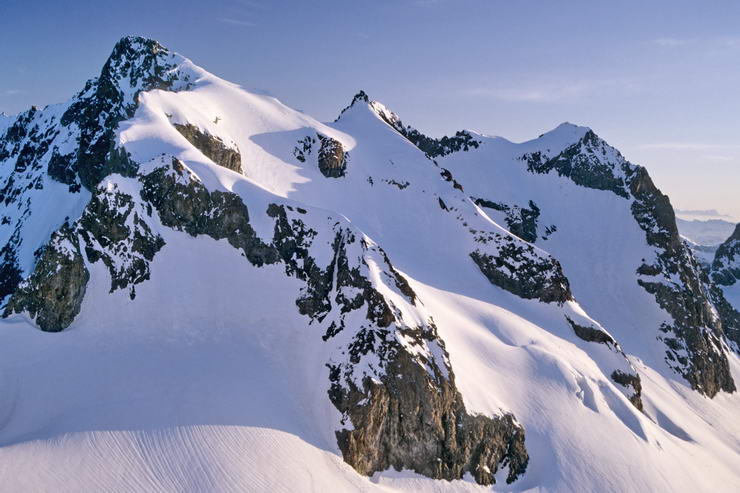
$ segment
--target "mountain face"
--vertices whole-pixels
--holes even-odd
[[[736,384],[740,339],[737,288],[740,228],[718,249],[710,269],[702,269],[678,231],[673,208],[642,167],[632,164],[591,130],[568,123],[521,145],[467,131],[436,139],[423,134],[362,92],[328,125],[214,76],[150,39],[128,37],[118,42],[100,74],[69,101],[0,120],[0,275],[2,421],[0,454],[16,473],[7,481],[16,489],[266,490],[471,491],[476,485],[561,491],[713,490],[740,482]],[[22,475],[29,453],[36,457],[34,474]],[[73,458],[62,474],[54,469],[61,457]]]
[[[735,223],[721,219],[714,219],[700,220],[696,219],[688,220],[677,216],[676,221],[680,234],[691,241],[702,246],[715,247],[725,241],[729,235],[731,235],[735,227]]]

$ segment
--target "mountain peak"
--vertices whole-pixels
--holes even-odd
[[[539,138],[547,137],[551,137],[574,138],[576,141],[579,140],[591,130],[589,127],[581,126],[565,121],[560,124],[551,130],[540,135]]]
[[[359,104],[364,103],[367,105],[374,104],[370,99],[366,92],[363,90],[359,90],[359,92],[355,94],[352,100],[349,105],[342,109],[335,121],[337,121],[349,110]]]
[[[120,39],[115,45],[101,72],[100,81],[120,85],[120,81],[127,79],[132,87],[137,87],[141,81],[146,86],[158,86],[165,85],[164,80],[165,73],[176,65],[175,55],[156,40],[139,36],[127,36]]]
[[[360,90],[353,98],[351,104],[350,102],[350,106],[351,106],[358,102],[362,102],[369,103],[370,101],[368,96],[365,92],[364,90]]]

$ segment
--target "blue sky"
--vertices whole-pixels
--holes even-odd
[[[629,2],[456,0],[292,1],[283,0],[151,1],[30,1],[0,0],[0,111],[13,114],[30,106],[64,101],[81,88],[85,80],[97,74],[115,42],[125,34],[150,36],[223,78],[272,95],[323,120],[331,120],[360,88],[393,109],[404,121],[434,136],[468,128],[521,142],[567,121],[589,126],[634,162],[647,166],[659,187],[670,196],[675,207],[685,209],[717,209],[740,220],[740,2],[658,1]]]

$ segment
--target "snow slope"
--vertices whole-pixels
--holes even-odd
[[[183,165],[185,179],[199,182],[210,192],[235,193],[249,209],[249,222],[260,239],[268,242],[275,226],[267,211],[271,203],[292,207],[317,234],[310,251],[322,267],[332,261],[331,239],[339,227],[363,240],[347,257],[362,259],[363,274],[398,311],[398,319],[411,327],[433,317],[468,411],[492,417],[510,411],[524,428],[529,461],[525,474],[509,485],[499,470],[494,491],[733,491],[740,488],[740,396],[722,391],[711,399],[699,393],[669,367],[656,329],[667,315],[636,281],[635,268],[655,253],[629,211],[629,200],[610,192],[582,187],[562,176],[528,173],[519,157],[536,151],[553,157],[584,136],[588,129],[567,124],[522,145],[478,135],[480,148],[431,160],[386,121],[376,105],[357,100],[333,123],[323,124],[267,96],[252,94],[177,57],[177,69],[189,76],[190,86],[180,91],[154,89],[138,93],[135,113],[118,124],[114,139],[144,175],[175,159]],[[254,265],[229,241],[168,226],[160,213],[144,220],[164,244],[148,263],[148,278],[126,288],[112,289],[111,273],[103,262],[84,261],[90,276],[80,311],[70,326],[58,334],[39,331],[28,313],[13,314],[0,321],[0,462],[3,491],[487,491],[467,474],[462,481],[434,480],[409,471],[384,471],[366,478],[344,462],[335,436],[343,417],[331,401],[328,363],[342,361],[346,339],[364,320],[357,310],[346,315],[347,331],[323,341],[330,320],[341,320],[338,307],[320,321],[300,313],[295,302],[306,290],[300,278],[287,275],[283,264]],[[561,265],[574,297],[559,303],[527,298],[491,283],[469,255],[475,251],[498,258],[511,246],[525,251],[516,269],[532,264],[549,268],[546,282],[555,283]],[[43,173],[44,187],[21,236],[33,253],[66,219],[78,220],[91,196],[86,188],[75,194]],[[538,232],[553,224],[557,229],[532,245],[510,233],[506,213],[476,204],[471,197],[527,208],[530,200],[539,207]],[[188,123],[240,153],[243,175],[219,166],[173,126]],[[319,168],[321,136],[336,140],[348,155],[344,177],[326,177]],[[100,182],[101,190],[126,192],[143,212],[142,179],[113,173]],[[633,392],[610,377],[616,369],[641,375],[643,413],[629,400]],[[614,344],[591,343],[577,336],[568,318],[613,338]],[[389,280],[394,266],[407,280],[418,301],[411,304]],[[353,371],[380,378],[381,365],[369,355]],[[432,343],[422,348],[408,344],[431,361],[446,359]],[[728,352],[730,373],[740,379],[740,359]],[[26,273],[34,267],[30,252],[22,266]],[[300,161],[301,142],[314,142]],[[392,263],[384,266],[380,246]],[[129,262],[122,253],[114,262]]]

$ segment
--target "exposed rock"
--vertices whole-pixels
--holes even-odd
[[[631,212],[638,224],[645,233],[648,244],[656,249],[656,257],[637,267],[638,283],[655,297],[658,304],[670,314],[671,318],[658,326],[659,338],[666,343],[666,361],[675,371],[686,378],[693,388],[711,397],[721,390],[732,392],[736,388],[730,373],[727,359],[721,340],[727,335],[740,333],[740,328],[736,329],[738,319],[724,299],[721,291],[714,290],[678,233],[675,217],[669,199],[656,188],[645,169],[630,163],[616,150],[588,130],[580,140],[551,158],[540,152],[531,153],[522,157],[529,171],[535,173],[548,173],[553,170],[577,184],[588,188],[610,191],[631,201]]]
[[[491,283],[516,295],[528,299],[538,299],[544,302],[553,302],[562,303],[572,299],[569,282],[562,272],[562,268],[556,259],[549,257],[540,257],[532,254],[534,250],[530,245],[520,245],[513,242],[505,242],[496,256],[490,255],[478,250],[472,252],[470,256]]]
[[[156,41],[140,37],[125,37],[117,43],[97,79],[89,80],[59,121],[64,128],[74,126],[79,130],[78,147],[75,153],[63,155],[57,154],[57,158],[51,163],[50,175],[59,181],[73,185],[79,181],[92,192],[102,178],[113,172],[132,175],[136,171],[130,167],[120,169],[122,163],[109,155],[115,148],[115,132],[120,122],[133,116],[138,104],[138,93],[155,89],[171,90],[189,88],[189,77],[178,70],[174,56]]]
[[[480,143],[467,131],[457,131],[453,137],[446,136],[436,139],[427,136],[410,126],[405,126],[398,116],[376,101],[370,101],[365,91],[361,91],[353,97],[352,103],[341,111],[340,116],[356,104],[361,103],[369,104],[374,112],[389,125],[396,130],[424,153],[431,159],[456,152],[465,151],[479,147]]]
[[[241,156],[237,148],[228,147],[220,138],[201,131],[199,128],[191,124],[173,124],[174,127],[195,147],[216,164],[241,174],[242,173]]]
[[[294,147],[293,154],[297,160],[303,163],[312,152],[313,145],[316,143],[316,139],[309,135],[298,141],[297,147]]]
[[[348,154],[345,152],[341,143],[335,139],[321,134],[317,134],[320,143],[320,147],[318,157],[318,166],[323,175],[327,177],[336,178],[344,176],[347,168]]]
[[[480,484],[491,484],[498,467],[509,466],[508,481],[512,481],[524,472],[528,461],[523,430],[510,415],[492,418],[468,415],[455,385],[447,354],[432,322],[414,329],[404,326],[396,311],[368,280],[364,258],[372,250],[381,257],[389,272],[385,275],[413,304],[417,297],[407,282],[394,268],[383,251],[359,241],[345,228],[335,229],[332,261],[322,269],[310,255],[310,247],[318,234],[296,217],[291,217],[286,206],[271,204],[267,213],[276,219],[273,243],[278,250],[289,274],[307,282],[297,303],[300,312],[328,326],[323,338],[326,342],[346,330],[352,330],[352,335],[344,353],[348,360],[329,362],[331,385],[329,397],[343,416],[343,423],[352,425],[337,432],[337,439],[345,461],[364,475],[392,467],[410,469],[433,478],[458,479],[469,470]],[[345,315],[366,306],[365,325],[349,327],[345,323]],[[339,317],[325,322],[332,309],[337,304]],[[365,366],[375,369],[372,374],[358,373]],[[375,363],[363,366],[363,358],[368,358]],[[352,265],[360,252],[362,263]]]
[[[588,327],[578,324],[570,318],[566,316],[566,319],[571,326],[578,337],[586,341],[600,343],[616,347],[616,343],[611,336],[599,328],[591,326]]]
[[[210,192],[194,175],[190,175],[181,162],[172,157],[172,165],[159,167],[141,178],[142,185],[141,197],[155,208],[163,225],[177,230],[184,231],[193,236],[204,234],[217,240],[225,238],[234,247],[242,250],[249,261],[256,266],[274,263],[278,260],[275,249],[263,243],[257,236],[250,224],[247,208],[239,196],[235,193],[216,191]]]
[[[21,269],[18,265],[18,261],[16,251],[16,246],[19,241],[18,230],[16,232],[0,251],[0,308],[7,297],[16,291],[23,278]]]
[[[453,187],[461,192],[465,192],[463,186],[455,179],[450,171],[446,168],[442,168],[441,175],[444,180],[453,184]]]
[[[721,298],[721,293],[712,296],[703,278],[703,273],[679,235],[676,225],[674,213],[668,198],[657,189],[644,168],[636,167],[634,175],[630,181],[630,191],[635,199],[632,205],[632,214],[646,234],[648,243],[660,249],[653,263],[640,266],[638,283],[655,297],[659,305],[671,315],[673,320],[664,322],[659,329],[663,334],[660,338],[667,344],[666,361],[675,371],[684,376],[694,389],[712,397],[719,391],[732,392],[736,390],[722,342],[724,334],[723,325],[711,300]],[[676,278],[681,282],[670,280]]]
[[[715,283],[726,286],[733,285],[740,280],[740,223],[738,223],[732,235],[717,248],[714,259],[711,266],[712,278]]]
[[[32,275],[26,280],[22,282],[7,304],[3,316],[7,317],[13,313],[28,312],[42,330],[53,332],[59,331],[69,326],[79,312],[89,278],[89,274],[83,260],[77,238],[72,229],[67,224],[53,235],[48,245],[40,252],[39,259]]]
[[[526,208],[515,205],[511,206],[506,204],[493,202],[482,198],[473,198],[474,202],[479,206],[506,213],[505,220],[508,228],[511,233],[521,238],[530,243],[534,243],[538,239],[537,226],[537,221],[540,215],[540,209],[531,199],[528,204],[530,208]]]
[[[340,141],[327,136],[317,133],[315,138],[310,135],[305,137],[299,141],[293,150],[293,154],[299,162],[305,163],[313,153],[314,146],[318,141],[320,145],[316,160],[319,169],[324,176],[330,178],[339,178],[345,176],[350,156],[344,149]]]
[[[135,298],[135,285],[150,279],[149,264],[165,243],[161,236],[154,233],[145,220],[146,214],[139,203],[130,195],[119,190],[115,183],[110,183],[97,189],[78,223],[77,233],[84,240],[86,257],[92,264],[101,259],[108,269],[111,279],[110,292],[128,287],[131,299]]]
[[[629,174],[632,168],[617,151],[610,147],[592,131],[588,130],[578,142],[568,147],[560,153],[549,159],[539,151],[525,155],[521,158],[527,162],[527,169],[534,173],[548,173],[554,169],[560,176],[569,177],[574,183],[589,188],[601,190],[607,190],[625,198],[630,197],[626,188],[625,174]]]
[[[625,387],[632,387],[634,391],[633,395],[629,399],[630,401],[638,410],[643,411],[643,404],[641,398],[641,381],[639,375],[635,374],[628,374],[619,370],[615,370],[611,375],[613,381]]]
[[[432,360],[425,362],[432,372],[413,359],[409,352],[390,348],[385,376],[379,382],[369,378],[364,378],[361,389],[351,383],[348,389],[340,385],[341,373],[339,367],[330,367],[332,376],[331,400],[340,411],[351,420],[352,428],[337,431],[338,443],[345,460],[359,472],[368,475],[393,467],[397,470],[408,469],[429,477],[448,480],[461,479],[466,472],[470,472],[479,484],[488,485],[495,482],[494,476],[500,467],[509,467],[506,483],[511,483],[524,473],[529,459],[524,442],[524,431],[510,414],[494,418],[468,414],[455,386],[454,375],[449,367],[443,370]],[[436,333],[425,334],[418,329],[417,337],[435,340]]]

